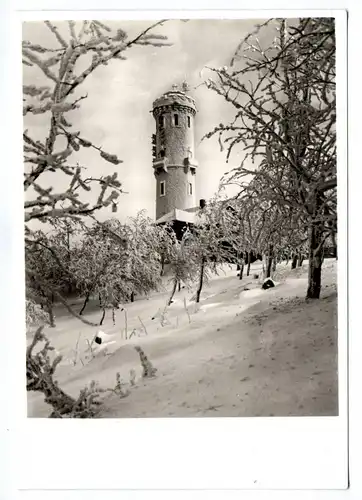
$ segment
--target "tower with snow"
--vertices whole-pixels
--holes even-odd
[[[156,133],[152,135],[153,153],[153,167],[156,180],[156,223],[172,222],[184,224],[193,222],[196,203],[196,183],[198,163],[195,158],[194,122],[197,111],[194,99],[188,93],[188,85],[184,82],[179,90],[178,85],[173,85],[171,90],[166,92],[154,101],[152,111],[156,124]]]

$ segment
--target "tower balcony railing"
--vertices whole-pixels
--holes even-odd
[[[198,163],[196,159],[195,158],[191,158],[188,157],[184,158],[184,167],[186,171],[190,170],[192,174],[195,174],[198,166]]]
[[[198,162],[195,158],[191,158],[187,157],[185,158],[184,159],[184,166],[195,167],[195,168],[198,167]]]
[[[161,158],[157,158],[153,159],[153,167],[155,171],[155,173],[159,172],[161,170],[165,170],[163,171],[167,172],[167,168],[169,163],[169,161],[167,157],[163,157]]]
[[[168,167],[170,164],[169,158],[165,157],[161,157],[163,158],[157,158],[153,159],[153,167],[156,173],[162,170],[166,172],[168,171]],[[195,173],[198,166],[198,161],[194,158],[185,157],[183,161],[183,166],[186,171],[190,169],[192,173]]]

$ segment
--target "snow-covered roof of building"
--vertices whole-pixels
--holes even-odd
[[[195,223],[196,219],[196,215],[195,213],[191,213],[187,211],[178,209],[173,209],[173,210],[163,216],[157,220],[156,221],[157,224],[170,222],[175,220],[188,223]]]
[[[185,209],[186,212],[190,213],[194,213],[199,212],[200,208],[199,206],[195,206],[195,207]]]

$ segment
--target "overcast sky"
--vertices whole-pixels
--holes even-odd
[[[94,144],[103,146],[106,151],[117,155],[124,163],[117,166],[105,162],[92,150],[82,147],[76,159],[88,168],[89,174],[96,176],[107,174],[117,170],[125,191],[120,200],[118,217],[122,219],[145,208],[150,217],[155,217],[155,182],[152,165],[151,136],[155,129],[155,123],[151,113],[152,103],[159,95],[170,89],[173,83],[181,83],[184,78],[190,83],[191,93],[196,100],[198,109],[196,120],[196,156],[198,163],[196,198],[210,198],[217,190],[220,177],[238,162],[243,155],[233,157],[233,163],[228,165],[225,160],[225,152],[221,152],[217,138],[200,142],[202,136],[221,122],[227,122],[234,114],[235,110],[221,98],[204,86],[194,89],[206,76],[199,73],[205,65],[219,67],[228,64],[239,42],[261,20],[192,20],[186,23],[176,20],[165,23],[156,32],[168,36],[171,47],[137,47],[128,51],[126,61],[112,60],[108,66],[101,66],[90,75],[80,89],[81,95],[88,93],[88,98],[82,101],[80,109],[72,113],[72,123],[75,130],[80,130],[82,137],[92,140]],[[55,46],[54,37],[42,22],[26,22],[23,29],[23,39],[51,47]],[[49,129],[49,116],[28,114],[25,118],[25,125],[32,137],[43,140]],[[113,28],[121,27],[132,37],[153,22],[147,21],[123,21],[106,23]],[[40,71],[34,68],[24,67],[24,83],[43,85],[48,83]],[[56,192],[67,185],[62,183],[63,175],[53,174],[50,181]],[[113,216],[108,209],[106,213],[100,214],[100,218]]]

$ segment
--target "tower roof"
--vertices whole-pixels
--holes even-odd
[[[167,105],[178,104],[183,106],[187,106],[191,108],[196,112],[197,110],[195,100],[190,96],[186,93],[188,89],[186,82],[184,82],[180,90],[177,85],[173,85],[171,90],[168,91],[163,94],[153,102],[153,109],[163,106]]]

